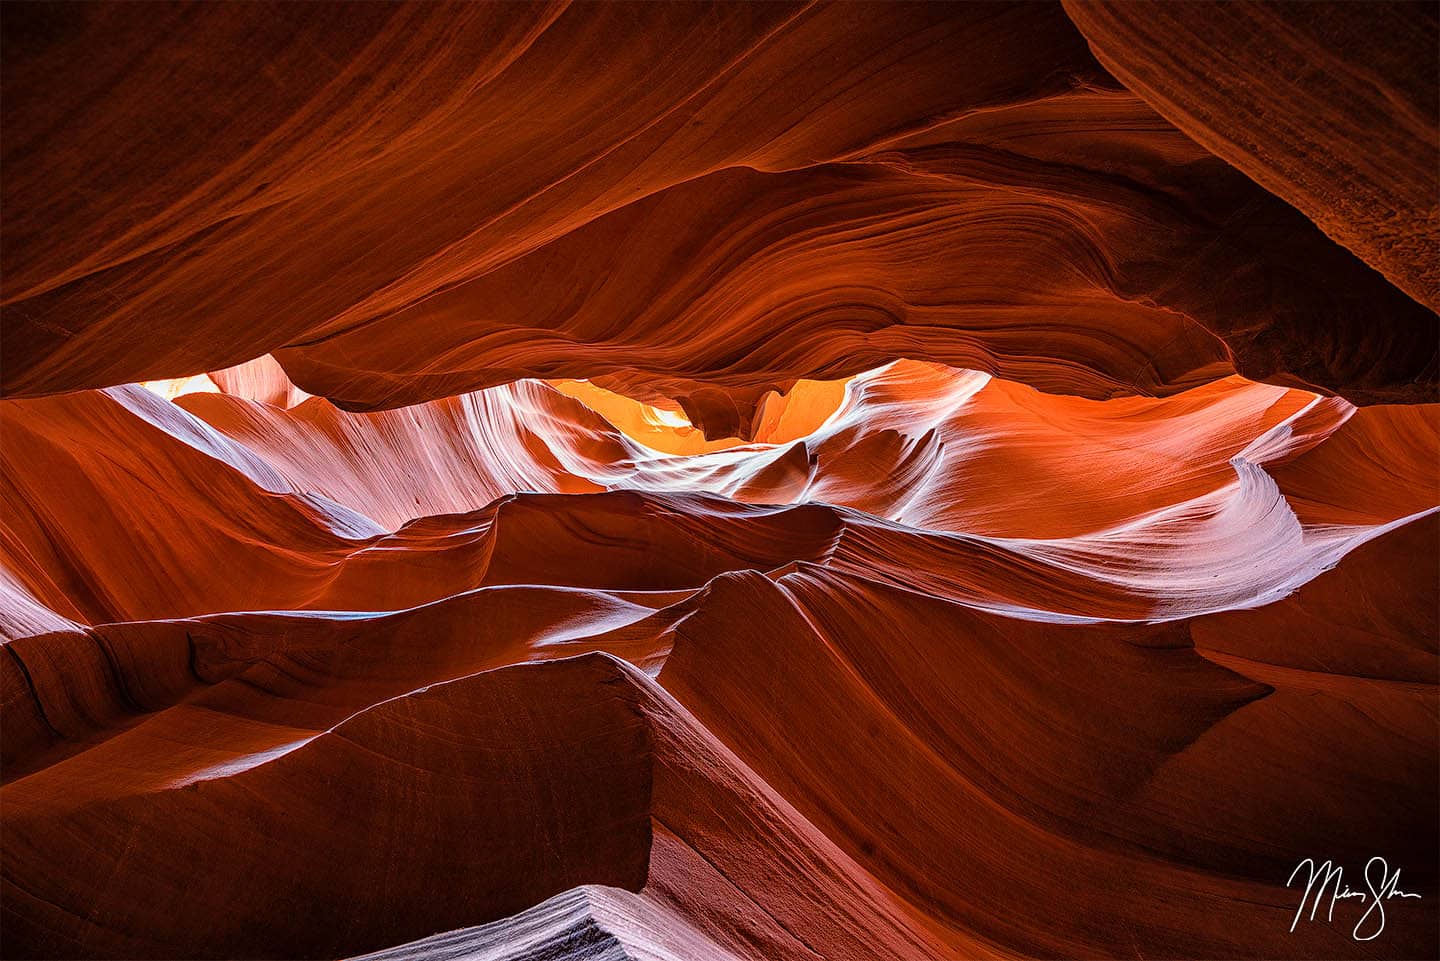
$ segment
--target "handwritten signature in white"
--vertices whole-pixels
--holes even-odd
[[[1306,858],[1299,863],[1287,881],[1288,888],[1308,869],[1304,893],[1290,929],[1292,934],[1304,915],[1307,902],[1310,906],[1309,920],[1313,922],[1329,888],[1329,904],[1325,921],[1332,922],[1336,901],[1356,899],[1369,904],[1352,931],[1352,937],[1357,941],[1369,941],[1379,936],[1385,925],[1385,901],[1396,898],[1420,899],[1421,894],[1405,892],[1399,888],[1400,868],[1391,875],[1386,859],[1376,855],[1365,864],[1364,877],[1367,890],[1354,891],[1343,881],[1343,868],[1327,860],[1317,864],[1313,858]],[[1366,930],[1367,921],[1371,923],[1373,931]]]

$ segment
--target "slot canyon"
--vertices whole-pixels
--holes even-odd
[[[367,958],[376,961],[934,961],[941,959],[1436,958],[1440,951],[1440,7],[1434,3],[616,2],[580,3],[8,3],[1,5],[0,244],[0,955],[15,958]]]

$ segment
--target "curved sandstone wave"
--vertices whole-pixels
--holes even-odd
[[[1420,8],[1237,4],[1136,8],[1107,3],[4,5],[0,466],[0,953],[13,958],[368,958],[374,961],[925,961],[991,958],[1434,958],[1440,874],[1440,413],[1434,304],[1434,15]],[[1346,894],[1305,920],[1294,871],[1307,858],[1345,866]],[[1357,904],[1378,857],[1400,893]]]
[[[1060,8],[1048,5],[615,5],[376,8],[351,19],[326,8],[200,7],[150,18],[118,5],[71,16],[25,13],[4,82],[16,103],[6,140],[5,394],[24,396],[203,373],[272,351],[299,387],[351,409],[392,408],[530,377],[601,377],[639,399],[674,398],[710,436],[751,436],[758,398],[799,378],[840,378],[903,356],[979,368],[1054,391],[1096,397],[1171,393],[1237,370],[1253,378],[1308,382],[1364,402],[1434,397],[1436,319],[1290,209],[1190,141],[1106,75]],[[268,53],[265,75],[222,61],[237,36]],[[205,52],[175,74],[170,49]],[[176,110],[173,90],[209,112]]]
[[[1440,138],[1434,121],[1440,109],[1440,73],[1434,52],[1440,41],[1440,21],[1433,6],[1406,3],[1340,4],[1187,3],[1141,14],[1132,5],[1092,0],[1067,0],[1066,10],[1109,71],[1185,133],[1288,202],[1418,300],[1436,308],[1440,288],[1437,197],[1440,193]]]
[[[1231,377],[1163,400],[1065,399],[973,372],[906,362],[859,375],[809,434],[679,456],[633,440],[575,398],[533,381],[390,412],[350,414],[314,397],[288,408],[247,397],[254,379],[165,399],[137,387],[7,403],[11,516],[4,689],[7,927],[31,955],[197,956],[359,953],[457,928],[414,953],[557,942],[733,957],[952,957],[1205,951],[1218,956],[1347,956],[1355,943],[1324,927],[1292,939],[1282,873],[1292,852],[1349,836],[1399,861],[1434,825],[1433,797],[1417,796],[1377,834],[1352,805],[1326,799],[1335,778],[1377,800],[1435,763],[1434,743],[1408,739],[1382,775],[1364,761],[1385,730],[1421,730],[1435,712],[1433,631],[1418,643],[1436,588],[1412,562],[1432,542],[1440,495],[1427,468],[1440,446],[1433,408],[1367,407]],[[1287,766],[1313,816],[1296,824],[1278,791],[1254,791],[1219,823],[1209,812],[1237,740]],[[98,879],[126,874],[175,911],[136,916],[132,891],[75,884],[75,865],[107,850]],[[1126,917],[1082,929],[1060,923],[1095,903],[1131,905]],[[179,579],[204,552],[227,559],[228,578]],[[1413,918],[1396,920],[1390,936],[1423,948],[1429,935]],[[115,550],[122,538],[157,567],[144,579]],[[1164,915],[1124,895],[1136,885],[1164,892]],[[183,878],[203,850],[211,881],[186,894]],[[509,674],[515,664],[558,659],[557,674]],[[1243,938],[1213,912],[1255,912]],[[306,892],[307,911],[274,916],[290,890]],[[1407,877],[1433,891],[1434,870],[1421,863]],[[1320,693],[1302,728],[1292,703]],[[479,818],[495,832],[447,839]],[[276,847],[304,845],[309,857],[272,859]],[[459,790],[498,779],[512,795]],[[325,872],[341,858],[352,866],[345,885]],[[437,899],[434,878],[466,874]],[[1379,726],[1357,730],[1346,719],[1357,710]],[[1309,629],[1327,640],[1304,655]]]
[[[1260,603],[1285,595],[1362,543],[1440,503],[1428,465],[1440,450],[1433,408],[1372,408],[1355,427],[1355,408],[1303,392],[1226,380],[1165,400],[1086,401],[1054,397],[979,375],[907,362],[852,380],[840,407],[809,435],[787,443],[752,444],[686,457],[662,454],[628,438],[583,405],[543,384],[524,383],[392,412],[347,414],[316,398],[288,410],[222,393],[186,394],[172,405],[136,387],[14,402],[6,405],[8,633],[18,636],[67,626],[250,609],[401,609],[490,583],[532,583],[633,590],[694,589],[722,571],[827,560],[943,580],[972,601],[1081,617],[1171,617]],[[1398,458],[1350,469],[1354,484],[1339,484],[1324,452],[1332,441],[1347,462],[1356,443],[1390,444],[1413,451],[1406,471]],[[697,491],[749,502],[815,504],[787,511],[693,498]],[[1298,516],[1286,488],[1307,513],[1318,498],[1357,506]],[[224,557],[232,576],[216,580],[196,557]],[[598,499],[546,499],[534,493],[571,494],[617,490]],[[598,569],[587,558],[598,550],[609,559]]]
[[[1287,933],[1292,899],[1273,872],[1291,846],[1360,829],[1368,814],[1346,803],[1317,807],[1306,821],[1286,820],[1290,797],[1250,797],[1251,817],[1275,822],[1264,844],[1227,832],[1217,847],[1207,794],[1180,786],[1188,778],[1213,785],[1213,749],[1191,754],[1290,688],[1212,664],[1189,646],[1191,625],[1060,627],[1016,620],[822,571],[780,576],[727,575],[634,638],[630,656],[658,667],[658,684],[602,655],[565,656],[613,642],[616,623],[643,624],[617,609],[562,637],[442,603],[425,616],[452,639],[423,662],[406,633],[374,619],[318,620],[301,635],[280,631],[289,649],[240,648],[269,615],[244,615],[187,625],[199,692],[7,787],[7,912],[30,950],[46,954],[248,955],[345,953],[501,917],[582,883],[635,890],[738,956],[910,957],[1191,951],[1272,957],[1354,953],[1356,943],[1327,926]],[[1251,720],[1271,738],[1248,746],[1291,762],[1303,751],[1343,768],[1358,794],[1381,796],[1397,773],[1436,762],[1422,740],[1384,776],[1362,761],[1380,730],[1355,729],[1342,710],[1297,729]],[[137,942],[117,913],[130,893],[74,884],[72,866],[99,846],[127,873],[133,852],[149,852],[142,877],[158,891],[186,876],[192,854],[234,830],[225,857],[209,856],[208,886],[166,898],[187,909],[131,919],[147,940]],[[1327,695],[1412,724],[1434,710],[1433,687],[1370,693],[1340,684]],[[1116,904],[1136,883],[1165,897],[1163,916],[1137,900],[1127,922],[1079,930],[1057,924],[1096,902]],[[1434,806],[1418,798],[1384,847],[1395,855],[1434,826]],[[578,626],[561,608],[522,602],[504,588],[484,602]],[[1399,917],[1390,935],[1421,949],[1434,931]],[[276,916],[273,891],[305,890],[306,911]],[[1220,903],[1271,934],[1263,940],[1215,916]],[[483,665],[537,657],[564,657],[547,669]],[[323,871],[343,856],[354,884],[338,885]],[[555,860],[545,849],[562,837],[568,851],[597,861]],[[275,846],[304,845],[310,857],[273,859]],[[364,817],[355,817],[345,791],[364,789]],[[108,830],[126,833],[129,847],[94,840]],[[461,789],[463,782],[511,784],[505,791]],[[375,866],[342,855],[360,844]],[[489,654],[471,632],[488,623]],[[367,921],[314,925],[316,915]],[[934,799],[916,808],[895,791]],[[209,923],[222,906],[233,927]]]

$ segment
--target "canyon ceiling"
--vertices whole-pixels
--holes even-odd
[[[1440,950],[1440,13],[1424,3],[109,3],[4,4],[0,149],[0,776],[0,952],[6,957],[524,959],[1416,958]],[[1381,857],[1407,893],[1296,922],[1303,858],[1342,864],[1357,891]]]

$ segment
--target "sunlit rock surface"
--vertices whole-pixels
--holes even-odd
[[[1440,441],[1434,267],[1433,11],[1417,7],[978,4],[599,4],[12,6],[4,7],[3,354],[0,409],[0,940],[11,957],[818,961],[824,959],[1435,957],[1440,893]],[[1303,857],[1344,863],[1353,889],[1374,856],[1404,873],[1374,940],[1356,940],[1357,902],[1292,927],[1302,891],[1285,882]]]

